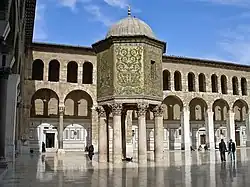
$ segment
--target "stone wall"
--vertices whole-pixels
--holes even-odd
[[[60,46],[57,46],[55,50],[48,44],[51,49],[50,53],[48,50],[39,49],[39,43],[34,50],[31,48],[26,59],[25,67],[24,98],[26,108],[24,113],[24,117],[26,122],[23,126],[25,129],[25,124],[29,124],[31,102],[31,98],[37,90],[45,88],[54,91],[57,95],[59,99],[59,104],[63,104],[67,95],[74,90],[81,90],[87,93],[92,98],[93,106],[97,106],[97,58],[102,58],[97,56],[92,52],[86,51],[86,49],[81,49],[76,46],[76,53],[74,53],[74,47],[68,47],[71,49],[67,53],[67,46],[63,46],[61,51]],[[224,99],[228,104],[230,109],[232,109],[235,101],[240,100],[246,102],[249,106],[249,97],[241,94],[241,90],[238,95],[233,95],[232,86],[232,77],[236,76],[239,82],[238,86],[240,90],[240,80],[243,76],[248,82],[250,78],[250,74],[248,72],[250,68],[241,66],[229,65],[228,64],[223,67],[222,63],[212,62],[208,65],[202,62],[196,63],[192,63],[192,60],[185,60],[185,58],[177,59],[173,60],[173,57],[163,57],[162,71],[167,69],[170,73],[171,81],[170,79],[171,89],[163,92],[163,100],[169,96],[173,96],[180,99],[183,106],[188,106],[194,98],[202,98],[209,109],[213,109],[213,103],[218,99]],[[48,72],[49,62],[54,59],[58,60],[60,64],[60,75],[59,82],[52,82],[48,81]],[[39,81],[37,80],[31,80],[32,76],[32,62],[37,59],[41,59],[44,64],[44,80]],[[93,65],[93,84],[82,84],[82,66],[85,61],[91,62]],[[78,65],[78,79],[77,83],[71,83],[67,82],[67,63],[74,60]],[[97,148],[98,132],[98,117],[97,113],[93,108],[92,113],[92,140]],[[174,71],[178,71],[181,73],[182,91],[175,91],[174,86]],[[192,92],[188,91],[188,73],[191,72],[195,74],[195,91]],[[198,77],[201,72],[205,75],[206,85],[206,92],[199,92],[198,83],[199,85]],[[228,94],[222,94],[221,92],[220,79],[221,75],[225,75],[227,79]],[[211,74],[216,74],[218,78],[218,93],[213,93],[211,86]],[[99,76],[99,81],[104,81],[109,76],[100,78]],[[194,61],[198,61],[195,58]]]

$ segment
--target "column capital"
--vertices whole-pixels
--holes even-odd
[[[208,108],[205,113],[207,116],[212,115],[214,114],[213,110],[209,108]]]
[[[138,117],[141,116],[145,115],[149,106],[147,103],[139,103],[137,104],[138,112]]]
[[[63,115],[65,110],[65,106],[63,105],[59,105],[59,114],[62,115]]]
[[[109,105],[111,108],[113,116],[120,116],[122,112],[122,103],[113,103]]]
[[[157,106],[153,108],[153,111],[154,117],[162,117],[163,115],[164,108],[163,105],[157,105]]]
[[[189,113],[190,111],[190,109],[188,105],[183,105],[182,112],[182,113],[187,112]]]
[[[230,117],[234,117],[235,115],[234,111],[230,110],[228,112],[228,116]]]
[[[104,106],[98,106],[95,108],[98,113],[98,115],[99,117],[104,118],[105,117],[106,119],[106,113],[103,107]]]

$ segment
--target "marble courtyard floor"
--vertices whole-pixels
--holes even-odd
[[[43,186],[48,187],[123,187],[137,187],[141,186],[154,187],[209,187],[219,186],[226,187],[231,186],[246,187],[250,186],[250,149],[243,148],[237,150],[237,160],[232,163],[228,157],[226,162],[221,164],[218,151],[199,152],[169,151],[165,152],[165,157],[162,163],[156,164],[152,161],[148,161],[146,165],[138,165],[135,161],[118,165],[108,164],[99,164],[97,161],[97,155],[94,155],[94,159],[91,163],[84,153],[67,153],[63,156],[58,156],[52,153],[44,155],[21,155],[16,161],[8,170],[6,174],[0,182],[0,187],[39,187]],[[153,157],[152,154],[148,156]]]

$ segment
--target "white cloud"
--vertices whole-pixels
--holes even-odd
[[[109,6],[116,7],[123,9],[129,8],[128,7],[128,6],[132,7],[132,13],[140,13],[141,11],[141,10],[136,8],[132,6],[131,5],[128,0],[105,0],[103,1],[109,5]]]
[[[218,42],[219,47],[227,54],[229,55],[238,62],[250,65],[250,26],[246,24],[239,24],[233,29],[229,28],[227,29],[223,32],[221,32],[221,37],[222,37],[221,41]]]
[[[72,11],[76,11],[77,7],[76,9],[78,3],[87,3],[92,1],[90,0],[57,0],[58,3],[62,6],[70,8]]]
[[[106,26],[108,26],[112,25],[113,22],[112,22],[110,18],[104,15],[101,11],[100,7],[96,5],[88,5],[84,7],[86,11],[94,16],[93,20],[94,19],[96,21],[98,21],[102,23]]]
[[[46,40],[48,36],[46,30],[45,14],[46,6],[43,4],[37,4],[36,9],[35,19],[34,34],[34,40]]]
[[[250,7],[250,1],[248,0],[194,0],[197,1],[203,2],[214,3],[224,5],[228,5],[239,6]]]
[[[108,5],[121,8],[123,9],[127,7],[128,7],[129,4],[127,0],[104,0],[104,3],[105,1]]]

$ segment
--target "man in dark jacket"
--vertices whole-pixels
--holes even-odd
[[[232,158],[235,162],[235,154],[236,148],[235,143],[231,140],[233,139],[230,139],[228,147],[228,148],[229,153],[232,161]]]
[[[222,163],[224,161],[226,161],[225,156],[225,152],[227,151],[226,146],[226,145],[223,139],[221,139],[221,142],[219,144],[219,149]]]
[[[94,153],[94,146],[92,145],[90,145],[88,151],[88,155],[90,160],[92,160]]]

